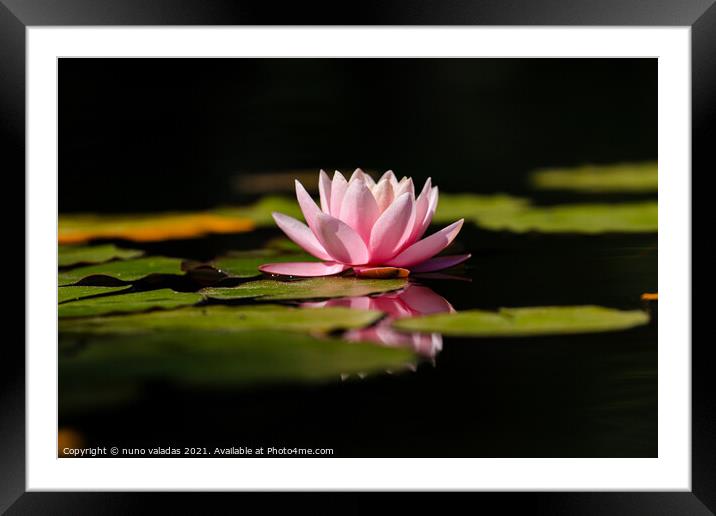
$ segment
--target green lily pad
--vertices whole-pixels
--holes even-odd
[[[140,312],[159,308],[168,309],[195,304],[203,299],[201,295],[196,293],[184,293],[176,292],[170,289],[155,290],[81,299],[77,301],[63,303],[58,306],[58,314],[59,318],[68,317],[82,317],[102,315],[116,313],[123,313]]]
[[[287,253],[283,253],[273,249],[264,249],[249,251],[233,252],[223,257],[214,260],[213,264],[216,269],[232,277],[243,278],[248,278],[262,275],[258,268],[260,265],[268,263],[318,261],[317,259],[306,253],[301,252]]]
[[[550,206],[535,206],[530,204],[528,200],[503,195],[487,196],[468,194],[453,195],[441,193],[438,209],[433,220],[437,223],[446,223],[464,218],[485,229],[521,233],[527,232],[599,234],[609,232],[640,233],[649,233],[658,231],[658,205],[656,201],[614,203],[566,204]]]
[[[360,279],[352,277],[322,277],[293,281],[261,280],[244,283],[236,287],[228,288],[215,287],[203,289],[203,294],[209,298],[223,300],[256,298],[261,301],[280,300],[315,299],[360,296],[382,293],[403,288],[407,283],[407,279]]]
[[[479,310],[470,310],[447,314],[437,314],[396,320],[393,326],[399,330],[432,333],[437,332],[449,336],[478,337],[513,337],[545,335],[588,333],[622,330],[649,323],[648,313],[638,310],[623,311],[599,306],[548,306],[546,307],[503,308],[496,312]]]
[[[127,286],[109,287],[85,286],[64,286],[58,288],[58,303],[62,303],[77,300],[102,294],[118,292],[127,288]]]
[[[631,192],[635,193],[658,192],[658,169],[656,161],[646,163],[627,163],[601,166],[589,165],[573,168],[561,168],[537,170],[531,176],[531,182],[535,188],[547,190],[568,190],[589,193]]]
[[[134,259],[109,262],[101,264],[82,267],[59,272],[59,285],[70,285],[90,276],[108,276],[123,282],[132,282],[153,274],[170,274],[177,275],[182,274],[181,266],[182,260],[174,258],[162,257],[145,257]]]
[[[69,320],[61,322],[59,332],[101,333],[133,333],[163,330],[187,331],[198,330],[225,331],[241,331],[262,329],[269,330],[282,330],[326,333],[338,330],[361,328],[373,323],[383,315],[381,311],[351,309],[343,307],[309,308],[299,308],[279,305],[227,306],[212,305],[174,310],[132,314],[120,317],[101,317]]]
[[[449,224],[462,218],[473,221],[478,224],[480,219],[487,218],[507,217],[530,207],[530,203],[528,199],[502,194],[488,195],[468,194],[454,194],[440,192],[437,210],[433,218],[433,223]]]
[[[131,334],[98,335],[60,334],[59,371],[60,412],[66,413],[92,406],[100,406],[130,398],[147,383],[166,382],[180,386],[215,388],[222,389],[261,385],[340,381],[341,374],[374,373],[400,369],[416,360],[415,355],[407,349],[382,347],[366,343],[351,343],[336,339],[321,339],[301,333],[274,331],[247,331],[231,332],[209,331],[160,331],[141,335]]]
[[[297,244],[289,239],[284,237],[276,237],[266,242],[264,247],[268,249],[287,252],[297,253],[304,252],[302,248]]]
[[[103,244],[105,245],[88,246],[60,245],[58,251],[58,266],[65,267],[80,264],[96,264],[105,262],[116,259],[126,259],[135,258],[143,254],[141,250],[123,249],[111,244]]]
[[[279,212],[303,221],[303,216],[295,197],[271,196],[265,196],[252,205],[246,206],[228,206],[215,209],[212,213],[221,216],[246,219],[251,220],[257,227],[274,227],[275,223],[272,216],[272,212]]]
[[[519,233],[534,231],[548,233],[573,233],[596,234],[608,232],[639,233],[649,233],[658,231],[658,206],[656,201],[645,202],[606,204],[569,204],[546,207],[534,207],[511,214],[493,215],[478,218],[477,223],[486,229],[511,231]]]

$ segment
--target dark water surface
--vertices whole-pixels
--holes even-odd
[[[340,379],[317,384],[296,384],[226,390],[181,388],[162,382],[144,384],[141,396],[133,402],[66,414],[60,405],[59,428],[78,431],[87,446],[152,447],[268,447],[333,448],[335,457],[393,456],[550,457],[652,457],[657,455],[657,345],[656,304],[651,304],[652,323],[632,330],[595,334],[521,338],[444,338],[442,349],[433,360],[423,360],[415,370]],[[450,302],[455,309],[593,304],[626,309],[642,308],[641,293],[657,291],[657,235],[521,235],[486,232],[468,224],[459,237],[458,247],[469,249],[474,255],[459,279],[420,280]],[[255,247],[278,232],[265,230],[252,235],[228,236],[146,245],[148,251],[170,255],[201,258],[231,249]]]

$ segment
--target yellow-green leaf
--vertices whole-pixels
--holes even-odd
[[[477,337],[515,337],[545,335],[589,333],[622,330],[646,324],[650,321],[648,314],[640,310],[620,310],[598,306],[544,306],[546,307],[503,308],[496,312],[480,310],[469,310],[446,314],[438,314],[400,319],[393,324],[398,330],[431,333],[440,333],[450,336]]]
[[[123,286],[106,287],[94,286],[62,286],[58,288],[58,303],[62,303],[100,295],[102,294],[115,293],[128,288],[129,287],[123,285]]]
[[[80,299],[80,300],[63,303],[58,306],[58,314],[59,318],[68,317],[84,317],[108,314],[139,312],[156,309],[168,309],[195,304],[203,300],[202,296],[196,293],[188,293],[178,292],[168,289],[159,289],[150,291],[136,292]]]
[[[232,306],[212,305],[199,307],[182,308],[176,310],[131,314],[123,316],[99,317],[67,320],[60,323],[60,332],[91,333],[138,333],[163,330],[189,331],[198,330],[214,331],[283,330],[326,333],[338,330],[361,328],[373,323],[382,316],[382,312],[371,310],[362,310],[339,307],[311,308],[301,308],[277,305]]]
[[[128,249],[123,249],[111,244],[106,244],[102,245],[88,246],[64,245],[60,245],[58,251],[58,263],[59,267],[64,267],[82,264],[96,264],[105,262],[116,259],[124,259],[135,258],[140,256],[144,253],[140,250]]]
[[[158,256],[159,257],[146,257],[129,260],[114,261],[101,264],[75,268],[61,271],[58,276],[59,285],[70,285],[90,276],[107,276],[122,282],[132,282],[146,277],[153,274],[167,274],[176,275],[183,274],[181,267],[182,260],[178,259]]]
[[[341,297],[362,296],[386,292],[402,288],[407,285],[407,279],[361,279],[353,277],[338,277],[334,276],[291,281],[261,280],[244,283],[236,287],[226,288],[215,287],[203,289],[203,294],[209,298],[223,300],[256,298],[261,301],[332,298]]]
[[[535,188],[546,190],[568,190],[589,193],[639,193],[658,192],[658,168],[656,162],[647,162],[645,163],[625,163],[609,165],[588,165],[572,168],[555,168],[538,170],[532,173],[531,182]]]

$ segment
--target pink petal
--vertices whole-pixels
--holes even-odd
[[[465,219],[460,220],[426,238],[415,243],[403,251],[396,257],[390,260],[386,265],[409,268],[414,265],[417,265],[440,252],[452,242],[459,232]],[[330,255],[332,253],[326,248]]]
[[[343,199],[339,218],[355,230],[363,238],[364,242],[369,242],[371,230],[380,214],[378,206],[374,197],[370,190],[361,179],[350,182]]]
[[[324,170],[320,170],[319,177],[319,192],[322,212],[330,214],[331,183],[330,179]]]
[[[367,184],[369,176],[362,170],[363,169],[357,168],[353,173],[350,178],[349,183],[355,181],[359,181]]]
[[[429,226],[435,213],[437,206],[439,193],[438,192],[438,187],[433,187],[428,194],[428,207],[421,221],[416,215],[413,232],[408,240],[405,244],[410,245],[422,237]]]
[[[272,213],[275,222],[278,226],[291,240],[313,256],[323,260],[330,260],[332,259],[319,242],[315,235],[306,225],[294,218],[277,212]]]
[[[421,355],[433,359],[442,348],[442,335],[435,333],[431,334],[413,333],[404,333],[393,329],[390,325],[390,321],[386,319],[385,323],[381,323],[373,327],[357,330],[351,330],[344,335],[344,338],[351,341],[371,341],[380,343],[388,347],[405,347],[410,348]]]
[[[327,306],[334,306],[329,303],[333,300],[325,300],[321,301],[312,301],[301,303],[300,307],[313,308],[323,308]]]
[[[381,213],[385,211],[391,204],[395,198],[393,188],[389,179],[381,179],[373,189],[373,193]]]
[[[315,302],[309,302],[301,303],[301,307],[317,308],[330,307],[342,307],[354,309],[367,310],[373,309],[372,304],[372,299],[368,296],[359,296],[361,297],[343,298],[335,298],[323,301]]]
[[[403,292],[400,297],[401,301],[407,305],[416,315],[425,315],[437,313],[454,312],[455,310],[447,300],[429,288],[413,284],[408,286]]]
[[[414,195],[409,193],[412,202],[411,203],[410,210],[411,210],[409,219],[404,229],[403,234],[397,246],[393,252],[393,257],[399,254],[409,246],[412,245],[413,241],[410,238],[412,234],[415,223],[416,210],[415,207],[415,200]]]
[[[345,306],[349,308],[361,310],[373,310],[372,299],[368,296],[361,296],[359,297],[336,299],[332,300],[337,302],[335,306]]]
[[[322,213],[318,206],[300,182],[297,180],[295,181],[296,195],[298,201],[305,219],[308,225],[315,234],[315,220],[318,214]]]
[[[372,263],[378,264],[395,256],[399,244],[408,226],[411,215],[413,202],[409,194],[406,192],[397,199],[382,213],[373,226],[369,240],[370,244],[371,258]]]
[[[391,170],[387,170],[380,179],[381,180],[385,180],[389,181],[394,192],[397,190],[398,186],[398,182],[393,171]]]
[[[304,277],[314,277],[332,275],[343,272],[351,267],[344,264],[329,262],[285,262],[283,263],[276,263],[266,264],[259,266],[259,270],[265,273],[285,276]]]
[[[420,194],[416,200],[415,210],[416,210],[414,223],[412,232],[408,240],[408,245],[411,244],[421,238],[427,226],[423,226],[429,208],[431,195],[431,178],[428,178]]]
[[[362,171],[363,173],[363,177],[364,181],[369,188],[370,188],[374,187],[376,183],[374,179],[367,173],[366,173],[360,169],[356,169]]]
[[[449,268],[459,264],[465,261],[471,257],[471,254],[464,254],[462,255],[442,256],[429,259],[417,265],[410,268],[411,272],[418,273],[433,272]]]
[[[396,180],[396,178],[394,173],[392,170],[388,170],[381,176],[380,180]]]
[[[414,186],[412,178],[403,178],[399,184],[397,189],[395,192],[395,196],[396,198],[406,192],[410,192],[413,198],[415,197],[414,192]]]
[[[331,211],[330,216],[339,217],[343,198],[347,188],[348,184],[344,176],[339,171],[335,171],[331,186],[331,194],[330,201]]]
[[[412,333],[412,349],[421,355],[433,358],[442,350],[442,343],[443,345],[442,335],[438,333],[427,334],[417,333]]]
[[[316,220],[316,226],[315,235],[329,255],[336,261],[347,264],[356,265],[361,265],[367,263],[369,258],[368,250],[361,236],[349,226],[342,221],[330,215],[319,213]]]
[[[407,317],[414,315],[419,315],[413,313],[410,308],[403,303],[400,295],[396,298],[391,298],[383,296],[380,296],[372,298],[372,309],[381,311],[394,318]]]

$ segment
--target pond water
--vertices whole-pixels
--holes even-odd
[[[222,385],[191,387],[151,375],[132,398],[76,410],[64,406],[60,392],[59,428],[73,434],[86,446],[232,448],[246,447],[331,448],[336,457],[654,457],[657,453],[657,305],[640,300],[641,293],[657,291],[657,234],[609,234],[595,235],[516,233],[483,230],[467,223],[454,247],[474,254],[465,267],[439,275],[412,278],[423,310],[436,311],[566,305],[598,305],[625,310],[644,309],[650,313],[650,323],[630,329],[603,333],[518,337],[452,337],[436,334],[402,335],[388,328],[382,333],[374,328],[352,337],[417,348],[421,357],[400,370],[335,376],[316,382],[275,381],[253,385]],[[249,233],[150,243],[113,241],[125,247],[144,249],[149,254],[206,260],[232,250],[259,248],[281,233],[271,228]],[[402,305],[395,293],[372,300],[391,316],[399,316]],[[367,307],[365,296],[351,301],[333,299],[323,305]],[[104,379],[103,388],[111,389],[112,375]],[[70,374],[60,366],[60,383]]]

